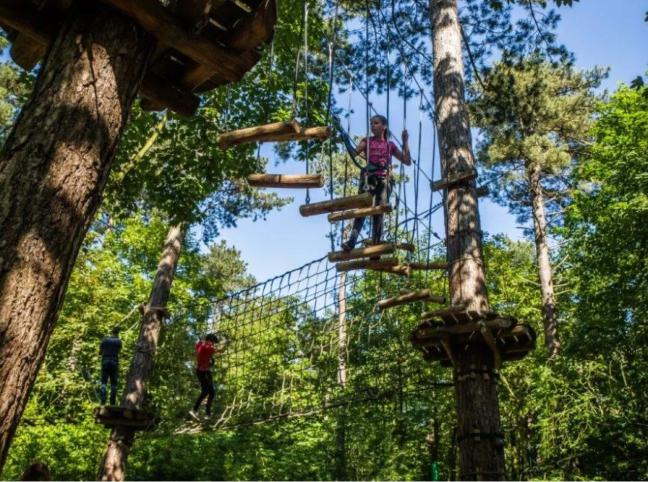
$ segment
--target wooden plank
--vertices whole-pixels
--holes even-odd
[[[377,306],[381,310],[400,305],[420,301],[431,301],[442,304],[446,302],[444,296],[433,295],[429,289],[425,289],[417,291],[403,294],[398,296],[385,299],[378,301]]]
[[[447,263],[418,263],[414,262],[408,264],[412,270],[447,270]]]
[[[277,21],[277,10],[275,0],[270,0],[265,4],[265,8],[258,8],[255,13],[236,26],[232,34],[226,42],[229,47],[238,51],[244,51],[252,49],[260,45],[265,42],[269,42],[274,37],[274,26]]]
[[[446,189],[460,183],[472,181],[477,178],[477,173],[474,171],[470,172],[467,172],[451,178],[432,182],[431,187],[432,191],[438,191],[436,190]]]
[[[357,248],[350,251],[342,251],[330,252],[327,259],[331,262],[345,261],[362,258],[377,256],[394,253],[399,247],[399,245],[387,243],[383,243],[360,248]]]
[[[2,23],[24,34],[43,45],[48,45],[51,39],[56,34],[56,26],[53,22],[48,22],[44,15],[37,12],[26,2],[10,2],[4,1],[0,3],[0,19]]]
[[[269,124],[244,128],[220,134],[218,140],[219,146],[223,149],[236,145],[249,142],[264,141],[271,140],[282,135],[298,134],[301,130],[301,126],[296,120],[288,122],[277,122]]]
[[[404,276],[409,276],[410,272],[407,266],[399,264],[398,260],[394,259],[386,259],[382,260],[358,260],[342,262],[336,264],[336,270],[339,272],[358,270],[364,269],[369,270],[373,270],[401,275]]]
[[[13,41],[10,51],[11,57],[15,63],[27,71],[31,71],[40,61],[46,53],[46,45],[32,38],[25,34],[19,33]]]
[[[497,370],[501,367],[502,359],[498,348],[496,342],[490,329],[483,323],[482,323],[480,327],[480,332],[484,340],[490,349],[493,354],[494,358],[494,366]]]
[[[304,175],[290,174],[269,174],[260,173],[256,174],[252,174],[247,177],[248,184],[255,187],[284,188],[321,188],[324,184],[324,177],[320,174],[308,174]]]
[[[332,223],[355,218],[370,216],[381,214],[390,213],[393,209],[391,205],[380,205],[367,208],[354,209],[332,213],[328,215],[328,221]]]
[[[329,212],[338,211],[355,208],[369,207],[373,202],[373,196],[369,193],[362,193],[362,194],[325,201],[303,205],[299,209],[301,215],[305,217]]]
[[[199,106],[200,100],[197,96],[174,85],[169,81],[148,71],[143,80],[141,87],[141,92],[143,96],[151,101],[151,105],[156,107],[161,105],[166,106],[178,114],[189,117],[193,115]]]
[[[247,71],[258,59],[258,54],[252,51],[237,53],[231,52],[202,34],[194,35],[179,25],[174,15],[157,0],[102,0],[108,4],[134,19],[147,31],[154,35],[160,42],[170,46],[192,59],[197,63],[211,67],[215,73],[229,81],[234,82],[240,80]]]

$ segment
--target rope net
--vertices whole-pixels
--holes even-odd
[[[305,416],[335,407],[398,398],[401,402],[410,394],[450,384],[437,376],[441,371],[425,361],[409,344],[409,334],[417,322],[424,307],[422,303],[399,306],[382,312],[374,306],[382,296],[392,296],[401,289],[428,287],[443,290],[443,272],[431,278],[428,274],[416,273],[406,280],[383,273],[363,271],[359,272],[337,273],[335,265],[322,258],[214,302],[211,329],[228,340],[225,351],[217,357],[214,379],[217,386],[213,426],[220,427],[260,423],[278,419]]]

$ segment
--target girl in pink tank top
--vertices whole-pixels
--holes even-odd
[[[357,147],[357,153],[367,159],[367,166],[363,169],[360,185],[360,193],[365,192],[366,185],[374,198],[374,205],[388,205],[391,188],[389,177],[391,166],[391,157],[395,157],[405,165],[411,165],[411,160],[408,143],[408,134],[405,129],[402,134],[403,149],[402,153],[395,144],[388,139],[389,135],[387,119],[380,115],[376,115],[371,118],[371,127],[372,137],[363,139]],[[353,249],[364,224],[365,218],[356,218],[348,240],[342,243],[342,248],[346,251]],[[372,241],[375,245],[381,242],[383,223],[383,214],[373,215],[372,230]]]

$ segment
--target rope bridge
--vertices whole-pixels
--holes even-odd
[[[212,330],[226,337],[229,342],[223,354],[217,357],[214,376],[217,387],[213,428],[261,423],[279,419],[299,417],[346,405],[372,402],[397,398],[401,401],[411,394],[441,386],[449,386],[449,382],[436,379],[433,366],[422,359],[410,345],[409,336],[423,309],[421,304],[401,306],[392,311],[379,311],[375,305],[385,293],[393,293],[406,285],[419,284],[430,275],[417,273],[407,280],[376,272],[338,273],[334,265],[324,257],[276,277],[213,302]],[[182,432],[201,431],[205,425],[183,427]],[[443,282],[441,272],[435,281],[440,287]]]

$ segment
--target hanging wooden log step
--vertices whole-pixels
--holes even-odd
[[[393,253],[398,249],[413,251],[415,247],[411,244],[407,243],[398,244],[385,243],[381,244],[371,245],[367,247],[357,248],[347,252],[343,251],[330,252],[327,259],[331,262],[346,261],[361,258],[380,256]]]
[[[324,184],[324,177],[320,174],[306,174],[302,175],[294,174],[272,174],[256,173],[248,176],[247,181],[250,186],[264,188],[321,188]]]
[[[366,260],[358,260],[342,262],[336,264],[336,270],[339,272],[344,272],[356,270],[372,270],[395,274],[403,276],[409,276],[412,272],[407,265],[399,264],[399,261],[395,259],[373,260]]]
[[[330,128],[326,126],[316,127],[304,128],[296,121],[289,122],[277,122],[260,126],[249,127],[221,134],[218,139],[219,146],[223,149],[236,145],[252,142],[273,142],[298,141],[312,139],[325,139],[330,137]]]
[[[399,295],[399,296],[389,298],[378,301],[377,306],[381,310],[400,305],[420,301],[430,301],[441,304],[445,304],[445,296],[432,295],[430,289],[423,289],[425,290],[416,291]]]
[[[157,422],[156,417],[151,414],[141,410],[118,406],[109,405],[96,407],[94,413],[96,422],[110,428],[118,426],[124,426],[142,430],[152,429]]]
[[[469,182],[476,179],[477,175],[476,171],[469,172],[463,173],[455,177],[444,179],[437,181],[431,182],[431,187],[432,191],[436,191],[454,186],[458,184],[463,183]]]
[[[328,221],[332,223],[350,219],[388,213],[392,212],[392,206],[388,205],[381,205],[365,208],[353,209],[332,213],[328,215]]]
[[[362,194],[309,204],[302,205],[299,209],[301,215],[305,217],[315,215],[336,211],[355,208],[369,207],[373,202],[373,196],[369,193],[362,193]]]

